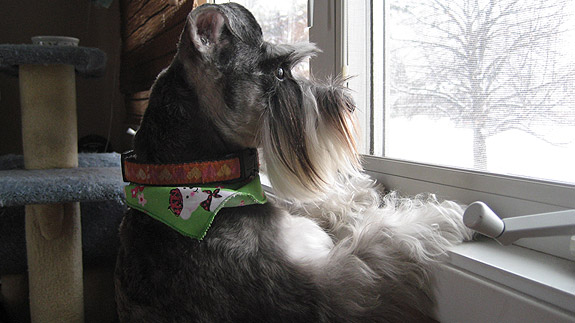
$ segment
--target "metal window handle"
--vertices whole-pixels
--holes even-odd
[[[307,5],[307,26],[308,28],[312,28],[313,26],[314,4],[314,0],[308,0]]]
[[[469,228],[494,239],[502,245],[508,245],[521,238],[550,236],[567,235],[574,235],[571,239],[571,254],[575,252],[575,210],[570,210],[515,217],[503,219],[499,218],[485,203],[477,201],[469,205],[465,211],[463,217],[464,224]]]

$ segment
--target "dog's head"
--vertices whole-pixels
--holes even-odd
[[[318,51],[313,44],[278,45],[269,43],[263,40],[261,28],[250,12],[240,5],[231,3],[222,5],[204,5],[191,12],[179,44],[177,58],[184,67],[187,81],[197,92],[201,108],[224,138],[235,146],[263,148],[263,154],[269,177],[276,190],[288,197],[303,199],[309,198],[330,188],[339,176],[355,172],[360,168],[354,138],[354,129],[351,115],[354,109],[354,104],[347,90],[337,81],[329,81],[325,84],[294,75],[293,68],[304,59],[314,55]]]

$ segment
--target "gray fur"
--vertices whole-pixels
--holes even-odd
[[[120,229],[121,244],[116,269],[116,287],[119,316],[125,322],[422,322],[431,309],[429,271],[451,245],[469,237],[461,222],[461,206],[451,202],[439,202],[432,196],[413,199],[402,199],[393,194],[381,197],[372,180],[362,173],[355,147],[352,116],[354,105],[347,91],[336,81],[325,83],[293,77],[291,70],[298,61],[317,52],[312,44],[273,45],[262,40],[262,30],[248,10],[236,4],[202,6],[190,13],[173,62],[158,78],[152,89],[149,106],[135,140],[136,159],[141,162],[174,163],[215,158],[246,148],[262,148],[267,171],[279,195],[291,200],[291,204],[275,203],[222,209],[202,242],[188,238],[139,211],[127,211]]]

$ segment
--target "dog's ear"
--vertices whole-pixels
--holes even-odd
[[[259,47],[262,42],[262,32],[260,27],[256,20],[250,12],[242,6],[235,3],[227,3],[221,5],[205,4],[192,11],[188,16],[186,26],[180,38],[178,50],[185,52],[198,52],[205,58],[209,57],[218,50],[227,49],[235,51],[232,47],[238,44],[238,42],[246,44],[252,47]]]
[[[188,17],[187,25],[181,39],[181,45],[193,46],[198,51],[203,54],[209,54],[216,48],[222,44],[222,33],[225,27],[227,18],[225,16],[216,6],[205,5],[193,11]]]

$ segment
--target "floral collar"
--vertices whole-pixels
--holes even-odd
[[[250,148],[235,153],[229,154],[220,159],[196,161],[185,163],[170,164],[142,163],[137,160],[133,150],[122,154],[122,172],[124,181],[146,185],[184,185],[188,186],[193,185],[203,185],[211,183],[233,183],[244,182],[254,177],[259,171],[259,162],[257,149]]]

